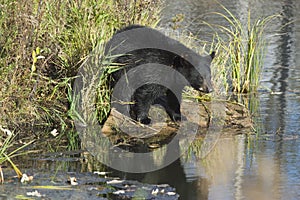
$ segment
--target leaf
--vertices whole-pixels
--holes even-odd
[[[17,166],[13,163],[8,155],[4,154],[3,154],[8,162],[10,163],[16,173],[19,179],[20,178],[22,177],[22,173]]]
[[[78,190],[74,188],[73,188],[70,186],[61,186],[45,185],[36,185],[38,186],[26,187],[27,188],[37,189],[41,189],[56,190]]]
[[[32,58],[35,59],[37,55],[35,50],[33,50],[32,53]]]
[[[31,72],[35,72],[36,71],[36,67],[35,64],[32,64],[31,68]]]
[[[36,47],[36,54],[39,55],[40,53],[40,48],[38,47]]]

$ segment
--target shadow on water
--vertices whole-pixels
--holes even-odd
[[[187,175],[180,159],[178,159],[166,167],[162,169],[156,171],[145,173],[127,173],[119,171],[114,170],[113,174],[124,179],[137,180],[145,183],[156,184],[163,184],[167,183],[171,185],[176,188],[176,192],[180,193],[180,199],[187,199],[191,200],[196,199],[208,199],[208,181],[204,178],[199,178],[198,176],[192,177],[188,180],[189,177]],[[191,168],[192,171],[195,168]],[[196,174],[191,174],[194,176]]]

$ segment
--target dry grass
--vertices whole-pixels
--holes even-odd
[[[98,45],[105,42],[113,33],[117,29],[130,23],[147,24],[153,26],[159,21],[159,1],[131,0],[124,1],[114,0],[86,0],[64,1],[21,0],[17,1],[5,0],[0,0],[0,107],[0,124],[17,130],[34,129],[57,128],[64,130],[71,126],[69,109],[72,99],[68,94],[78,68],[93,49]]]

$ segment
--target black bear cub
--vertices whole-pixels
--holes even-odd
[[[214,51],[210,56],[203,57],[199,55],[179,42],[154,29],[148,27],[137,25],[131,25],[116,32],[116,33],[106,45],[105,52],[106,56],[111,58],[111,62],[120,64],[120,69],[111,74],[110,87],[114,89],[111,100],[112,106],[122,113],[128,115],[133,119],[145,124],[151,123],[151,119],[147,116],[151,105],[158,99],[164,96],[166,97],[165,110],[174,122],[181,120],[180,106],[181,100],[181,94],[185,86],[191,86],[196,90],[208,93],[212,91],[210,64],[215,55]],[[126,102],[133,102],[127,105]]]

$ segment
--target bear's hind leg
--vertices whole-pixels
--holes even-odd
[[[181,121],[182,116],[180,111],[180,107],[181,96],[181,93],[179,97],[180,99],[178,99],[174,93],[172,91],[168,90],[167,91],[167,102],[166,111],[172,120],[176,122],[177,121]]]

